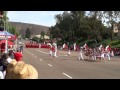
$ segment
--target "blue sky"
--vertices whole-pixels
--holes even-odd
[[[20,22],[28,23],[42,25],[47,26],[51,26],[55,25],[56,21],[55,23],[55,19],[54,16],[58,14],[62,14],[64,12],[62,11],[8,11],[8,13],[9,21]]]
[[[46,26],[50,26],[48,27],[53,26],[54,26],[56,22],[54,16],[58,14],[62,14],[64,12],[62,11],[8,11],[8,12],[9,21],[19,22],[28,23],[41,25]],[[104,24],[107,26],[107,25],[105,22]],[[107,21],[106,18],[105,21]]]

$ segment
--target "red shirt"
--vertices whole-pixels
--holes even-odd
[[[53,53],[55,51],[55,47],[53,45],[52,49]]]
[[[108,51],[111,51],[111,48],[109,46]]]
[[[22,54],[19,52],[15,52],[14,55],[14,59],[15,57],[16,61],[18,61],[22,60]]]

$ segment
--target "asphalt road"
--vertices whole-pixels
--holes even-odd
[[[27,63],[33,65],[37,70],[39,74],[39,79],[120,79],[120,62],[119,58],[112,58],[111,61],[106,60],[106,62],[104,61],[99,61],[87,60],[87,57],[84,61],[82,60],[78,60],[78,58],[79,52],[71,52],[71,56],[67,56],[67,51],[58,51],[57,55],[59,56],[55,58],[49,55],[49,51],[50,50],[46,49],[24,48],[23,56],[23,60]]]

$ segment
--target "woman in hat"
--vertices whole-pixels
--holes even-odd
[[[6,76],[6,79],[38,79],[38,73],[36,69],[31,65],[27,64],[24,63],[26,62],[20,61],[17,62],[13,60],[10,64],[8,68],[7,69],[8,72]]]

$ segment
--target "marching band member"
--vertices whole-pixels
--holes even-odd
[[[74,43],[74,51],[76,51],[76,43]]]
[[[103,44],[102,46],[102,43],[99,47],[99,50],[102,51]]]
[[[71,54],[70,49],[70,43],[68,41],[68,55],[70,55]]]
[[[63,49],[64,49],[66,45],[64,42],[62,50]]]
[[[86,51],[88,49],[88,45],[85,43],[83,47],[83,49],[84,47]]]
[[[109,52],[110,50],[110,46],[108,46],[110,45],[106,46],[105,51]]]
[[[105,59],[105,48],[103,46],[101,49],[101,58]]]
[[[93,48],[93,50],[92,55],[93,53],[92,58],[94,60],[98,59],[96,58],[97,54],[96,48]]]
[[[110,51],[111,49],[109,45],[107,46],[106,46],[105,50],[106,52],[106,56],[107,54],[109,61],[110,59]]]
[[[112,49],[111,54],[111,56],[114,57],[114,51]]]
[[[80,59],[84,60],[83,55],[83,49],[82,51],[83,47],[81,47],[80,50],[79,57],[79,61]]]
[[[49,55],[53,56],[52,55],[52,45],[49,43],[48,43],[50,51],[49,50]]]
[[[57,44],[55,43],[53,43],[54,49],[54,57],[57,57],[57,54],[56,56],[57,52]]]

